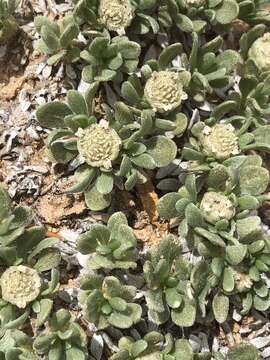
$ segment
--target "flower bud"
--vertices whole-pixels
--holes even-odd
[[[187,97],[183,90],[183,87],[177,73],[169,71],[161,71],[157,72],[153,72],[152,76],[148,79],[145,86],[144,93],[146,99],[149,103],[153,110],[161,113],[174,110],[176,108],[181,104],[182,100],[186,99]]]
[[[252,287],[253,284],[252,281],[248,275],[244,273],[237,271],[234,269],[233,273],[235,285],[235,289],[239,292],[241,293],[248,290]]]
[[[225,219],[230,220],[235,214],[235,209],[232,202],[225,196],[219,193],[213,192],[206,192],[203,197],[201,201],[200,208],[202,210],[203,218],[210,223],[214,224],[219,221]]]
[[[93,167],[103,167],[108,169],[112,167],[112,161],[117,158],[120,150],[121,142],[120,138],[114,129],[108,127],[106,122],[98,124],[94,124],[85,129],[80,129],[77,134],[79,138],[78,141],[78,150],[81,156],[82,156],[86,163]]]
[[[256,40],[250,48],[248,54],[249,58],[253,60],[258,68],[262,71],[270,71],[270,33],[265,33],[264,35]]]
[[[237,155],[239,152],[238,143],[238,139],[234,127],[230,124],[226,124],[220,123],[213,126],[214,127],[205,126],[199,139],[203,147],[204,152],[209,156],[213,157],[219,160],[224,160],[228,158],[232,155]]]
[[[99,10],[99,14],[100,22],[104,24],[110,31],[115,31],[120,34],[124,34],[126,29],[130,24],[132,20],[133,16],[133,10],[129,0],[100,0]]]
[[[2,275],[0,279],[0,284],[2,292],[2,299],[20,308],[25,308],[27,305],[29,303],[36,299],[40,293],[42,282],[40,277],[37,271],[31,268],[25,266],[19,265],[21,266],[12,266],[7,269]]]

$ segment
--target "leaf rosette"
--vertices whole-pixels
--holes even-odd
[[[1,329],[4,333],[7,329],[13,329],[18,327],[28,320],[30,312],[36,313],[36,326],[38,327],[44,324],[50,314],[53,304],[52,296],[58,289],[59,274],[56,269],[60,263],[61,257],[60,251],[57,247],[58,239],[54,238],[46,238],[44,227],[38,226],[32,226],[33,215],[30,209],[25,207],[19,206],[13,209],[9,196],[4,188],[0,185],[0,200],[1,204],[0,215],[0,262],[2,269],[0,280],[1,295],[0,296],[0,319]],[[43,274],[50,270],[51,272],[51,277],[49,281]]]
[[[161,359],[162,349],[164,346],[165,337],[161,333],[153,331],[146,334],[142,339],[136,340],[131,337],[121,337],[118,343],[118,347],[119,351],[111,356],[109,360],[127,360],[146,359],[150,356],[154,360]]]
[[[148,105],[152,106],[162,112],[170,112],[176,108],[178,110],[180,105],[185,103],[185,100],[193,99],[200,103],[204,101],[206,94],[211,93],[215,89],[223,88],[229,85],[232,81],[232,76],[236,68],[242,61],[241,56],[235,51],[231,49],[218,53],[223,44],[222,36],[218,36],[211,41],[200,44],[198,34],[194,32],[191,34],[192,42],[190,51],[184,51],[183,47],[181,43],[174,43],[169,45],[162,50],[157,59],[152,59],[145,62],[141,69],[142,79],[131,76],[122,86],[122,96],[133,105],[139,108],[144,108]],[[149,89],[152,94],[150,99]]]
[[[137,42],[131,41],[125,36],[117,36],[112,38],[108,32],[104,31],[91,41],[89,46],[81,52],[80,57],[88,64],[83,68],[82,75],[83,80],[88,83],[92,83],[94,81],[106,82],[113,81],[117,83],[121,82],[125,74],[135,72],[137,68],[141,51],[141,47]]]
[[[89,269],[95,270],[102,269],[121,269],[136,268],[137,251],[136,248],[137,241],[132,229],[128,225],[127,219],[123,213],[117,212],[112,215],[108,221],[107,226],[99,224],[95,225],[88,231],[80,235],[77,240],[77,248],[83,255],[91,254],[88,264]]]
[[[74,316],[66,309],[61,309],[56,311],[49,320],[46,329],[39,334],[35,339],[33,343],[33,347],[37,354],[40,355],[46,356],[50,359],[61,359],[59,358],[86,360],[88,355],[87,346],[87,337],[83,329],[76,321]]]
[[[52,102],[40,107],[37,112],[37,117],[42,126],[53,128],[48,138],[48,156],[53,162],[67,164],[72,160],[78,164],[75,173],[74,185],[67,190],[71,192],[85,192],[86,204],[91,210],[102,210],[110,205],[112,191],[114,190],[116,181],[120,182],[120,187],[130,190],[138,183],[143,183],[148,179],[145,171],[168,165],[175,158],[177,150],[176,144],[172,140],[161,134],[154,134],[154,114],[147,109],[136,115],[122,102],[116,102],[114,113],[109,107],[105,107],[107,120],[102,119],[98,121],[92,115],[94,98],[98,84],[94,83],[84,96],[74,89],[68,92],[68,105],[58,102]]]
[[[0,359],[3,360],[9,359],[13,360],[17,359],[22,360],[30,359],[28,360],[39,360],[39,357],[35,353],[33,347],[33,341],[30,337],[20,330],[15,329],[13,330],[7,330],[4,335],[0,340]]]
[[[185,327],[190,327],[194,324],[200,304],[198,300],[201,293],[207,292],[208,288],[206,282],[208,271],[205,263],[201,262],[194,269],[181,255],[181,249],[180,244],[173,235],[169,235],[161,240],[159,244],[151,248],[143,268],[146,285],[146,291],[145,296],[148,309],[148,315],[154,323],[160,325],[165,323],[171,318],[174,323],[178,326]],[[198,275],[200,273],[199,286],[196,286]]]
[[[229,167],[218,165],[220,178],[216,177],[217,171],[215,167],[211,170],[207,182],[212,188],[201,195],[198,189],[200,176],[188,175],[184,185],[180,188],[178,193],[168,193],[161,198],[158,205],[158,210],[161,216],[168,218],[179,217],[180,222],[179,229],[180,236],[186,238],[190,247],[195,249],[199,255],[210,261],[212,274],[210,282],[213,289],[219,287],[224,295],[216,294],[216,302],[213,302],[213,310],[217,320],[221,322],[225,321],[228,315],[229,307],[228,295],[231,301],[240,304],[243,312],[249,311],[252,305],[256,308],[269,308],[269,292],[259,274],[269,272],[267,256],[269,252],[269,237],[264,233],[260,218],[254,215],[254,211],[258,208],[263,200],[268,199],[270,195],[262,195],[265,191],[269,182],[269,174],[267,170],[261,167],[261,157],[257,156],[246,156],[232,157],[225,162]],[[216,309],[223,308],[223,313],[219,315]],[[223,305],[224,301],[226,305],[219,306],[219,300]],[[226,177],[221,176],[228,171]],[[246,296],[250,300],[247,304]]]
[[[6,44],[15,36],[18,31],[19,27],[17,22],[14,16],[15,11],[19,4],[19,1],[11,0],[0,0],[0,44]]]
[[[142,312],[141,306],[133,301],[136,294],[136,289],[134,286],[124,285],[114,276],[108,276],[104,277],[96,274],[90,274],[82,277],[80,286],[81,290],[79,299],[83,309],[84,318],[91,323],[94,323],[98,329],[104,329],[110,325],[123,329],[127,329],[141,320]]]
[[[37,16],[34,21],[37,32],[40,34],[41,38],[37,41],[35,46],[37,50],[44,54],[49,56],[47,61],[49,65],[53,65],[63,60],[67,62],[73,62],[79,59],[80,55],[80,50],[76,44],[76,40],[78,36],[80,31],[79,27],[76,23],[72,15],[66,15],[65,17],[57,22],[51,21],[45,16]]]

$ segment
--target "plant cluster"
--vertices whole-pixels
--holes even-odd
[[[252,345],[243,343],[230,349],[227,354],[204,352],[193,348],[188,340],[174,338],[172,328],[190,328],[199,323],[226,322],[234,309],[246,316],[253,308],[264,313],[270,309],[270,237],[259,215],[259,211],[265,201],[270,200],[268,189],[270,177],[265,158],[270,152],[270,32],[270,15],[257,0],[75,0],[70,12],[53,22],[44,16],[35,17],[34,25],[41,38],[36,43],[36,49],[46,55],[49,66],[72,63],[85,90],[70,89],[63,101],[53,101],[40,106],[36,113],[38,123],[48,131],[46,155],[51,163],[63,164],[64,173],[72,178],[66,193],[83,193],[87,207],[92,211],[113,210],[112,200],[120,189],[136,194],[137,187],[152,180],[156,171],[168,173],[172,163],[179,164],[178,179],[169,173],[168,183],[178,184],[176,190],[161,194],[157,207],[161,219],[177,226],[157,244],[140,252],[134,232],[123,212],[113,212],[106,225],[96,224],[77,238],[77,250],[88,259],[81,273],[78,300],[84,324],[92,324],[97,331],[114,327],[125,331],[111,360],[211,360],[258,360],[260,355]],[[29,208],[19,206],[14,208],[6,191],[0,187],[0,359],[86,360],[88,356],[87,334],[69,310],[55,308],[54,298],[59,287],[59,265],[61,258],[57,239],[48,237],[43,227],[33,225],[33,215]],[[12,15],[16,6],[14,1],[0,0],[0,43],[13,33],[15,23]],[[131,331],[144,317],[158,326],[158,331],[140,334]],[[23,325],[31,321],[35,336],[31,338],[23,332]],[[140,282],[133,280],[139,273]]]
[[[122,337],[119,341],[118,345],[119,351],[110,357],[110,360],[145,360],[149,359],[154,360],[178,360],[182,359],[193,360],[209,360],[213,359],[218,360],[232,360],[251,359],[255,360],[259,358],[258,350],[252,345],[244,343],[231,348],[226,356],[218,352],[213,353],[207,352],[195,352],[187,339],[180,339],[174,340],[170,333],[164,336],[158,332],[152,331],[145,335],[142,339],[136,340],[131,337]]]
[[[59,273],[57,269],[61,259],[61,255],[57,245],[58,239],[50,237],[46,237],[44,228],[40,226],[32,226],[33,217],[32,212],[29,208],[19,206],[13,209],[9,196],[5,189],[1,185],[0,190],[0,200],[1,204],[0,217],[0,262],[2,271],[0,277],[0,313],[1,333],[6,329],[12,329],[17,328],[29,320],[30,314],[36,314],[35,326],[40,327],[45,323],[51,312],[53,307],[53,294],[57,291],[59,280]],[[48,279],[48,271],[50,271],[50,275]]]
[[[14,14],[19,4],[19,0],[1,0],[0,3],[0,46],[1,44],[5,44],[11,39],[12,39],[18,30],[19,27],[15,18],[14,19]]]

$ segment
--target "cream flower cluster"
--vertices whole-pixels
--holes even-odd
[[[174,110],[176,108],[181,104],[182,100],[186,100],[187,96],[183,90],[183,87],[180,81],[178,74],[174,72],[168,71],[160,71],[158,72],[153,72],[152,76],[148,79],[145,86],[144,93],[146,99],[154,110],[161,113]]]
[[[25,308],[27,305],[29,303],[36,299],[40,293],[42,282],[40,277],[37,271],[31,268],[21,265],[17,266],[12,266],[7,269],[2,275],[0,279],[0,284],[2,292],[2,298],[6,301],[20,308]]]
[[[248,54],[250,58],[254,61],[258,68],[262,71],[270,71],[270,33],[265,33],[264,35],[256,40],[251,47]]]
[[[100,22],[104,24],[109,30],[118,32],[120,34],[124,34],[126,29],[130,24],[132,20],[133,16],[133,10],[129,0],[101,0],[99,7],[99,14]]]
[[[121,142],[120,138],[114,129],[108,127],[108,124],[105,122],[100,122],[102,123],[92,125],[85,129],[80,129],[77,134],[79,138],[78,141],[78,150],[81,156],[82,156],[86,163],[93,167],[103,167],[107,169],[111,168],[112,164],[112,161],[116,159],[119,153]]]
[[[225,124],[221,123],[213,126],[214,127],[205,126],[199,138],[206,154],[220,160],[224,160],[228,158],[232,155],[236,155],[239,153],[238,140],[234,127],[230,124]]]
[[[200,205],[203,215],[206,221],[214,224],[219,221],[225,219],[230,220],[235,214],[235,208],[232,202],[224,195],[214,192],[206,192],[204,195]]]

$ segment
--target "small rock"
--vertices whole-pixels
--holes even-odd
[[[270,346],[266,348],[262,351],[261,356],[264,358],[269,358],[270,356]]]
[[[236,309],[234,309],[233,314],[233,319],[237,322],[238,322],[242,319],[242,315],[238,313]]]
[[[52,70],[52,66],[46,65],[44,69],[42,70],[42,74],[45,79],[49,78],[51,74]]]
[[[256,347],[256,348],[261,349],[268,345],[270,342],[270,336],[265,336],[267,337],[257,337],[251,340],[250,339],[250,343]]]
[[[96,360],[101,360],[103,352],[104,346],[104,341],[101,335],[95,334],[93,334],[90,345],[91,354],[93,355]]]

